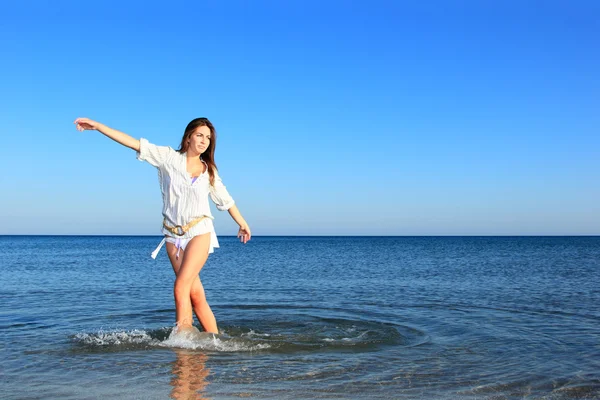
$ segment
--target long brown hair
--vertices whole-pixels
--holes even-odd
[[[214,180],[215,172],[217,169],[214,157],[217,139],[216,131],[213,125],[207,118],[202,117],[192,120],[185,129],[178,152],[183,153],[187,152],[189,145],[189,140],[194,132],[198,127],[205,126],[209,128],[211,137],[209,146],[201,156],[202,160],[206,162],[209,176],[210,184],[214,186]]]

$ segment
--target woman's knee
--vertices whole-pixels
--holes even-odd
[[[180,298],[185,296],[189,296],[190,294],[191,289],[193,281],[189,281],[184,279],[180,279],[179,277],[175,280],[174,287],[174,294],[176,298]]]

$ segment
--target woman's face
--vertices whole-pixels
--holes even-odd
[[[189,143],[188,152],[191,151],[195,153],[201,154],[205,152],[210,144],[211,136],[210,129],[206,126],[199,126],[192,134],[189,139]]]

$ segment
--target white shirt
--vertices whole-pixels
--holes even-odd
[[[140,151],[136,154],[138,160],[147,162],[157,168],[159,180],[163,201],[163,215],[169,226],[184,225],[197,218],[204,216],[214,219],[209,206],[208,197],[215,203],[218,210],[225,211],[234,205],[234,201],[228,192],[217,172],[215,170],[214,186],[210,184],[208,169],[193,182],[186,166],[187,158],[186,153],[180,153],[169,146],[157,146],[150,143],[145,139],[140,138]],[[205,224],[199,223],[190,229],[187,233],[180,237],[174,235],[163,227],[162,231],[165,235],[184,239],[191,238],[206,231]]]

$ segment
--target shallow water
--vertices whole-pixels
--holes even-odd
[[[0,355],[2,395],[8,398],[195,398],[289,398],[566,399],[600,399],[600,237],[256,237],[245,247],[232,238],[220,238],[221,244],[200,275],[222,331],[220,336],[192,340],[170,337],[175,316],[172,297],[173,274],[163,249],[156,262],[148,257],[160,237],[0,237]]]

